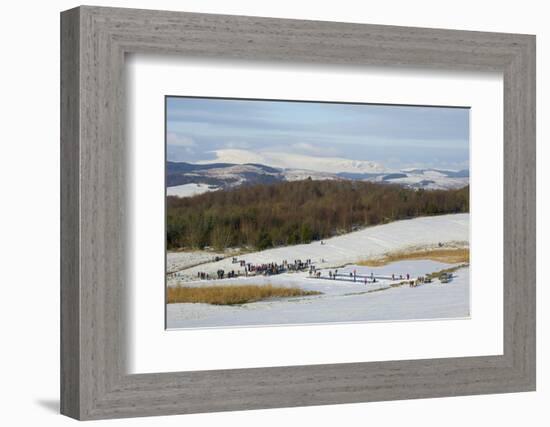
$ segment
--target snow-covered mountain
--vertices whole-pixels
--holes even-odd
[[[421,188],[430,190],[439,189],[450,189],[461,188],[469,184],[469,174],[468,170],[458,171],[452,171],[437,169],[411,169],[387,172],[344,172],[336,173],[306,169],[294,168],[278,168],[255,163],[240,164],[224,163],[196,164],[181,162],[167,162],[167,180],[168,194],[183,197],[221,189],[233,188],[242,185],[265,184],[287,181],[294,181],[307,179],[320,180],[357,180],[402,185],[409,188]]]
[[[230,188],[245,184],[268,184],[277,182],[302,180],[310,178],[316,180],[330,180],[346,179],[335,174],[301,169],[285,169],[275,168],[259,164],[232,164],[226,163],[204,164],[198,164],[167,162],[167,184],[168,188],[190,184],[201,184],[207,186],[210,191],[220,188]],[[168,194],[175,195],[173,191],[168,191]]]
[[[237,149],[223,149],[212,151],[216,156],[214,160],[205,161],[199,162],[202,164],[217,163],[242,164],[259,164],[263,165],[268,164],[281,169],[302,169],[305,164],[308,170],[312,171],[337,174],[342,172],[357,173],[380,173],[384,171],[384,167],[376,162],[363,160],[354,160],[336,157],[328,157],[310,156],[302,154],[296,154],[284,152],[253,152]]]

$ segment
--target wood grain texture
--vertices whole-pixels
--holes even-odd
[[[61,139],[60,162],[62,166],[61,183],[61,245],[61,296],[60,300],[61,314],[61,371],[60,383],[61,389],[61,412],[73,417],[78,417],[80,413],[80,384],[79,377],[80,371],[79,340],[80,336],[79,327],[80,323],[79,254],[79,168],[79,98],[80,94],[79,79],[79,10],[67,11],[61,22],[61,76],[62,99],[60,115],[62,124],[60,132]]]
[[[535,36],[356,24],[92,7],[82,7],[62,13],[62,267],[62,374],[61,385],[62,413],[78,419],[95,419],[298,406],[535,390]],[[126,173],[124,56],[128,53],[174,54],[192,57],[272,61],[352,67],[383,65],[460,70],[483,70],[504,72],[504,187],[504,355],[497,356],[301,366],[191,372],[127,375],[126,366],[125,294],[129,273],[127,264]]]

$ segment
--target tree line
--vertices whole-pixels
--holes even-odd
[[[234,189],[217,191],[186,198],[167,197],[167,245],[169,249],[200,249],[211,247],[220,250],[230,247],[245,247],[261,250],[271,247],[306,243],[353,231],[359,228],[413,217],[465,212],[469,212],[469,187],[455,190],[415,190],[396,185],[356,181],[317,181],[309,180],[242,186]]]

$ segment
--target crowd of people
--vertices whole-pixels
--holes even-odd
[[[370,275],[358,275],[356,269],[347,273],[338,273],[338,269],[335,269],[334,272],[330,269],[328,273],[329,275],[329,279],[336,280],[337,278],[341,278],[338,280],[343,280],[357,282],[358,279],[366,284],[369,282],[376,283],[377,279],[372,271]],[[320,273],[319,275],[313,277],[320,277]],[[310,274],[311,277],[311,271]]]
[[[226,271],[223,269],[218,269],[215,276],[206,272],[198,272],[197,276],[199,280],[221,279],[253,276],[260,275],[267,276],[281,274],[287,272],[292,272],[307,271],[310,278],[323,278],[322,272],[313,264],[311,259],[304,260],[298,259],[289,262],[285,260],[280,263],[275,262],[267,263],[255,264],[248,262],[244,259],[238,259],[234,256],[231,263],[238,264],[239,268]],[[349,281],[363,283],[375,283],[380,279],[395,281],[407,281],[411,287],[415,287],[430,281],[428,277],[421,276],[413,280],[409,273],[403,274],[393,274],[387,277],[376,277],[372,271],[370,274],[359,274],[356,269],[349,271],[339,273],[338,269],[328,270],[328,279]]]
[[[228,271],[227,273],[222,269],[218,269],[216,273],[217,275],[217,279],[232,278],[238,277],[240,275],[238,270],[236,273],[235,270]]]
[[[379,280],[390,280],[390,276],[375,276],[373,272],[369,274],[359,274],[355,268],[351,271],[342,273],[336,269],[328,271],[328,279],[333,280],[353,281],[354,282],[375,283]],[[391,281],[406,281],[415,287],[424,283],[430,282],[429,278],[421,276],[414,280],[411,280],[411,275],[407,273],[398,275],[394,274],[391,275]],[[315,278],[321,278],[321,272],[316,270],[314,267],[309,271],[309,276]]]
[[[289,262],[285,260],[281,263],[274,262],[270,263],[253,264],[245,260],[234,257],[233,256],[232,263],[240,265],[238,270],[233,269],[227,272],[223,269],[217,269],[215,278],[206,272],[198,272],[197,275],[198,279],[203,280],[209,280],[212,278],[222,279],[227,278],[234,278],[243,276],[247,277],[250,275],[262,275],[267,276],[280,274],[286,272],[291,272],[304,271],[309,269],[310,273],[315,270],[311,258],[304,261],[300,259]]]

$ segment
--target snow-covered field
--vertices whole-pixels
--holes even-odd
[[[250,283],[258,284],[265,283],[281,286],[298,286],[304,289],[322,291],[322,295],[284,299],[269,300],[235,306],[218,306],[206,304],[167,304],[167,328],[219,327],[345,322],[408,320],[469,317],[469,268],[465,267],[456,271],[451,282],[444,284],[437,280],[414,287],[406,286],[390,287],[391,282],[366,284],[331,280],[309,279],[305,273],[285,274],[268,278],[246,278],[225,280],[227,285]],[[429,261],[417,261],[402,261],[378,268],[367,268],[376,274],[407,270],[411,275],[424,274],[430,271],[437,271],[450,265]]]
[[[197,265],[215,261],[216,258],[222,258],[226,256],[224,253],[203,251],[186,251],[184,252],[168,252],[166,262],[167,273],[171,273],[183,270]]]
[[[220,254],[201,251],[168,254],[169,271],[179,271],[168,276],[168,285],[202,286],[215,285],[233,286],[245,284],[285,286],[321,291],[323,295],[283,299],[276,299],[235,306],[217,306],[206,304],[168,304],[167,309],[167,323],[169,328],[247,326],[255,325],[420,319],[468,317],[469,313],[469,268],[462,268],[455,273],[457,277],[448,284],[442,284],[438,281],[412,288],[408,286],[391,287],[402,281],[399,277],[409,275],[411,279],[448,268],[455,265],[427,260],[413,260],[399,261],[380,267],[363,267],[353,264],[361,260],[379,257],[386,253],[406,249],[445,246],[469,246],[469,214],[457,214],[411,219],[368,228],[319,242],[282,248],[277,248],[241,255],[237,259],[256,264],[311,259],[316,268],[321,270],[322,278],[311,278],[307,272],[285,273],[277,275],[215,280],[197,280],[197,272],[209,273],[213,278],[217,269],[240,271],[244,274],[244,269],[233,263],[231,256],[217,262],[212,260]],[[381,279],[374,283],[358,278],[356,282],[349,281],[349,273],[354,271],[359,275],[395,276],[395,280]],[[326,279],[336,269],[347,277],[347,281]]]
[[[189,197],[196,195],[202,194],[210,191],[214,191],[218,190],[218,187],[212,186],[205,184],[188,183],[190,184],[186,184],[175,186],[167,187],[167,196]]]
[[[289,262],[299,259],[303,261],[310,259],[317,268],[331,268],[379,256],[389,252],[415,247],[437,246],[438,243],[467,246],[469,239],[469,214],[452,214],[439,216],[423,217],[370,227],[354,232],[324,240],[323,244],[319,241],[287,247],[275,248],[243,255],[237,258],[253,264],[274,263],[281,264],[285,259]],[[196,278],[199,271],[214,275],[219,268],[227,272],[233,270],[244,274],[244,268],[232,263],[232,258],[228,257],[220,261],[196,266],[180,272],[178,276],[168,277],[168,285],[173,286]],[[203,252],[183,252],[181,257],[196,257]]]

